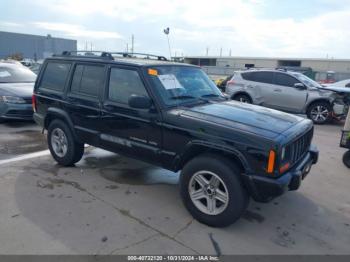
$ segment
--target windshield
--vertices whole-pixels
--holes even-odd
[[[0,83],[18,83],[31,82],[35,82],[36,76],[32,71],[27,68],[23,66],[16,66],[10,65],[12,66],[0,66]]]
[[[308,77],[303,74],[299,73],[290,73],[294,76],[304,84],[308,87],[321,88],[323,87],[320,84]]]
[[[189,102],[206,100],[211,99],[224,99],[223,95],[213,82],[200,68],[184,66],[160,66],[149,68],[147,73],[156,89],[166,105],[175,105]]]

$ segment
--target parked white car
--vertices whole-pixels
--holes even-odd
[[[316,124],[321,124],[325,123],[329,120],[336,114],[344,115],[345,105],[341,97],[337,91],[325,88],[318,83],[304,75],[297,72],[277,70],[255,70],[237,71],[229,82],[227,82],[226,93],[232,99],[247,103],[251,103],[292,113],[305,114]],[[340,106],[334,107],[338,102]]]
[[[346,80],[339,81],[331,84],[327,84],[326,86],[337,87],[345,87],[349,88],[350,86],[350,79],[346,79]]]

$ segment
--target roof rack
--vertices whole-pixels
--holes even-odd
[[[53,55],[56,57],[62,56],[77,57],[82,58],[80,57],[88,58],[92,58],[97,59],[95,58],[103,59],[112,60],[114,59],[112,55],[110,53],[102,51],[63,51],[62,54],[58,55]]]
[[[278,67],[276,68],[274,69],[276,70],[284,72],[287,72],[289,70],[286,68],[282,67]]]
[[[153,55],[154,54],[141,53],[123,52],[112,52],[109,54],[116,55],[120,55],[125,58],[135,58],[152,59],[163,61],[167,61],[168,60],[167,58],[163,56]]]
[[[82,57],[86,58],[101,59],[114,60],[114,57],[120,56],[123,58],[149,59],[164,61],[168,61],[166,57],[162,56],[155,55],[143,53],[118,52],[93,51],[87,51],[83,50],[81,51],[63,51],[62,54],[56,54],[52,56],[57,57],[67,56],[72,57],[77,57],[82,58]]]

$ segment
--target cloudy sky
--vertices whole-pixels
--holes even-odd
[[[287,0],[154,0],[16,0],[0,0],[0,31],[10,31],[45,35],[50,33],[52,36],[78,39],[78,49],[83,49],[87,42],[95,50],[125,51],[127,43],[131,44],[131,35],[135,34],[135,51],[169,55],[167,40],[163,32],[163,28],[170,27],[170,42],[172,50],[172,55],[205,55],[208,47],[209,55],[219,55],[222,47],[222,55],[229,55],[231,49],[232,56],[320,57],[350,58],[350,0],[307,0],[301,1]]]

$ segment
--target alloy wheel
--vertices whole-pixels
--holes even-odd
[[[63,130],[59,128],[55,128],[52,132],[51,137],[51,142],[52,148],[56,155],[61,158],[65,156],[68,150],[68,145],[67,138]]]
[[[329,111],[326,107],[321,105],[316,105],[318,106],[313,107],[310,113],[312,120],[313,120],[317,122],[323,122],[327,120],[329,115]]]
[[[191,178],[188,189],[190,197],[194,205],[202,212],[209,215],[217,215],[221,213],[225,210],[228,205],[229,201],[229,196],[226,184],[223,181],[219,176],[212,172],[208,171],[199,171],[194,174]]]

